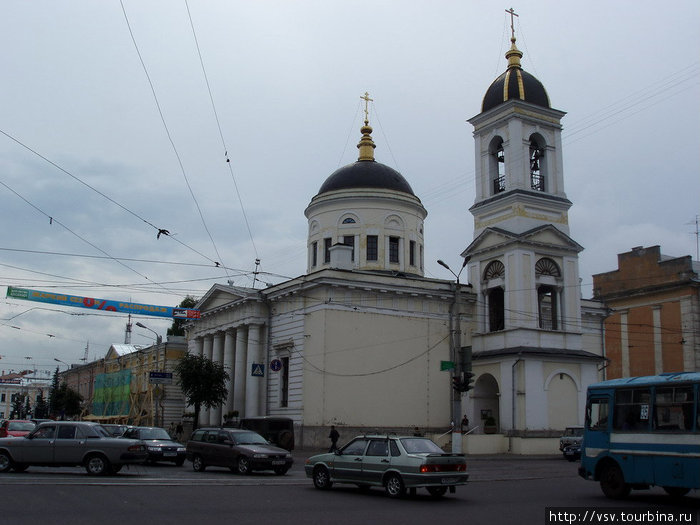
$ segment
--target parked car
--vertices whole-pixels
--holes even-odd
[[[116,437],[121,437],[126,430],[130,426],[122,424],[100,424],[111,436]]]
[[[271,470],[278,475],[283,475],[291,468],[293,461],[291,453],[270,443],[257,433],[248,430],[228,428],[202,428],[196,430],[187,443],[186,451],[187,459],[192,462],[194,471],[202,472],[208,466],[228,467],[231,471],[241,474],[250,474],[254,471]]]
[[[0,438],[0,472],[6,472],[12,469],[17,472],[22,472],[30,466],[84,466],[89,475],[105,475],[119,472],[124,465],[144,462],[148,456],[144,443],[140,441],[112,437],[98,423],[67,421],[55,421],[38,425],[32,432],[21,438]]]
[[[158,427],[128,427],[120,437],[140,440],[144,442],[146,446],[148,454],[148,461],[154,462],[163,461],[173,462],[179,466],[183,465],[186,455],[186,447],[172,439],[165,429]]]
[[[445,453],[438,445],[428,438],[413,436],[379,435],[368,435],[357,437],[337,451],[313,456],[307,459],[305,466],[306,475],[312,479],[315,487],[322,490],[330,489],[335,482],[355,484],[363,490],[372,486],[383,487],[390,497],[402,497],[409,488],[412,494],[419,488],[426,488],[432,497],[442,497],[448,490],[454,494],[457,485],[467,484],[469,476],[466,470],[466,460],[463,454]]]
[[[11,420],[4,420],[0,426],[0,438],[13,437],[21,437],[30,433],[36,426],[36,424],[30,420]]]
[[[584,429],[580,426],[571,426],[566,428],[563,434],[560,439],[559,449],[563,454],[566,459],[570,459],[565,452],[565,449],[569,446],[574,445],[578,445],[580,453],[580,447],[583,437],[583,433]]]
[[[563,453],[564,458],[571,462],[579,460],[581,457],[581,443],[573,443],[575,444],[568,445],[564,448]]]
[[[256,417],[242,418],[239,424],[240,428],[254,431],[276,446],[283,448],[289,451],[294,450],[294,429],[293,420],[287,417],[265,416]]]

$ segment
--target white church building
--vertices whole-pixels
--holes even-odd
[[[565,113],[552,108],[542,83],[522,69],[514,36],[506,70],[487,90],[481,112],[472,119],[476,157],[476,198],[470,210],[474,219],[474,239],[463,251],[469,283],[424,278],[424,222],[429,214],[402,174],[376,160],[367,111],[361,132],[358,160],[326,177],[304,211],[309,223],[307,274],[262,290],[215,284],[198,303],[202,318],[188,326],[188,350],[224,364],[232,378],[225,406],[202,413],[199,425],[220,425],[225,415],[236,411],[239,416],[280,415],[294,418],[297,446],[326,446],[330,425],[337,425],[343,440],[365,431],[423,432],[435,436],[447,433],[454,418],[451,362],[471,360],[475,387],[461,397],[461,411],[468,415],[473,432],[462,438],[464,452],[557,452],[551,441],[567,426],[582,424],[587,385],[598,380],[602,359],[602,309],[599,303],[580,299],[578,255],[583,248],[570,237],[567,212],[572,204],[565,195],[560,122]],[[457,209],[454,220],[465,219]]]

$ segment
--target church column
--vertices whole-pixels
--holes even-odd
[[[229,379],[227,385],[228,392],[226,401],[224,405],[223,413],[224,415],[233,411],[234,409],[234,388],[235,366],[236,334],[236,330],[227,330],[225,334],[223,363],[225,370],[229,375]]]
[[[224,355],[224,332],[216,332],[213,337],[212,360],[215,363],[223,365]],[[212,408],[209,412],[209,425],[217,427],[221,425],[222,421],[222,406],[221,405]]]
[[[246,406],[245,402],[246,394],[246,381],[248,372],[246,363],[248,348],[248,328],[244,326],[239,326],[236,331],[235,355],[234,360],[234,379],[233,383],[234,391],[233,401],[234,407],[233,409],[238,411],[240,417],[247,416],[245,410]]]
[[[247,379],[246,386],[245,413],[247,417],[264,415],[261,412],[261,404],[260,402],[262,389],[265,383],[265,377],[249,375]],[[254,365],[262,363],[261,353],[262,343],[262,325],[249,325],[247,361],[246,373],[251,375]]]
[[[203,350],[203,356],[211,360],[213,352],[213,338],[211,335],[207,335],[204,337]],[[200,426],[208,426],[210,418],[210,410],[202,407],[200,413],[199,422]]]
[[[193,343],[189,351],[192,355],[199,356],[201,356],[203,351],[203,338],[201,337],[198,337],[194,338]]]

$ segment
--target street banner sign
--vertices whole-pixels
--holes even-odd
[[[154,384],[172,384],[173,380],[173,374],[169,372],[151,371],[149,373],[149,383]]]
[[[191,309],[143,304],[86,297],[12,287],[8,286],[6,296],[10,298],[75,307],[106,311],[127,313],[160,317],[170,317],[178,319],[200,319],[200,311]]]

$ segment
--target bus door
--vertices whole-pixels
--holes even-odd
[[[609,452],[610,444],[610,433],[609,420],[610,406],[612,398],[612,393],[596,393],[589,394],[586,410],[586,426],[581,450],[582,466],[591,473],[595,471],[595,465],[598,460]]]

